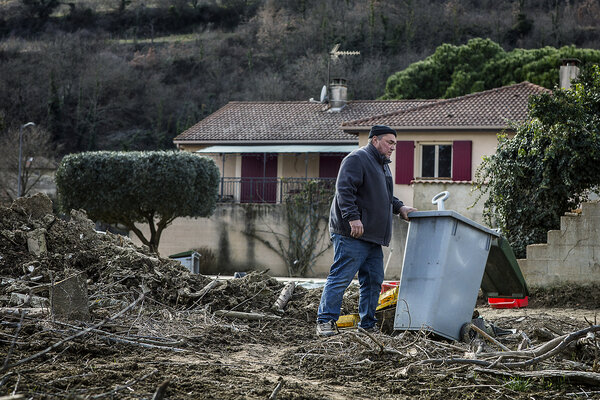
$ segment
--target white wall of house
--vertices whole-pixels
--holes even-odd
[[[464,183],[443,182],[439,183],[427,183],[424,182],[412,184],[414,192],[412,206],[422,211],[433,210],[437,210],[437,205],[431,202],[432,198],[439,193],[444,191],[448,191],[450,195],[444,203],[446,210],[453,210],[466,217],[487,227],[483,215],[483,207],[487,194],[474,204],[481,192],[473,190],[473,185]]]
[[[285,153],[278,155],[278,177],[292,178],[319,177],[319,153]]]

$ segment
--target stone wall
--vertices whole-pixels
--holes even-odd
[[[527,246],[526,259],[518,260],[520,266],[527,284],[531,286],[546,286],[564,283],[585,283],[600,282],[600,202],[582,203],[581,213],[569,213],[561,217],[561,229],[549,231],[546,244],[535,244]]]

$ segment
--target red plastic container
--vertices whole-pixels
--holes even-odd
[[[520,308],[528,306],[528,296],[524,297],[526,298],[520,299],[494,298],[488,298],[488,304],[493,308]]]
[[[381,292],[379,293],[383,293],[398,286],[400,282],[396,281],[390,281],[388,282],[383,282],[382,285]]]

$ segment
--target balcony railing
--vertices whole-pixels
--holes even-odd
[[[323,195],[331,196],[334,192],[336,178],[238,178],[231,178],[223,177],[221,179],[218,202],[253,203],[280,203],[284,201],[287,196],[299,193],[310,183],[316,183]]]

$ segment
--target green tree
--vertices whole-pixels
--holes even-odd
[[[384,97],[388,99],[433,98],[452,97],[471,92],[471,86],[483,78],[482,73],[485,65],[491,61],[502,57],[503,49],[496,43],[488,39],[479,39],[471,39],[466,45],[456,46],[449,44],[444,44],[438,47],[435,52],[424,60],[412,64],[404,70],[396,73],[389,77],[386,86]],[[458,87],[454,87],[455,80]],[[471,84],[465,85],[465,81]]]
[[[600,182],[600,68],[596,65],[585,69],[570,90],[555,89],[552,94],[545,94],[531,98],[529,108],[530,120],[517,127],[515,136],[510,140],[506,135],[500,138],[498,150],[493,156],[485,157],[476,174],[478,188],[489,196],[485,203],[484,214],[490,224],[498,226],[514,248],[518,256],[524,257],[527,244],[545,242],[547,231],[560,228],[560,218],[564,213],[577,207],[586,198],[590,189],[597,189]]]
[[[407,68],[392,75],[388,78],[383,99],[449,98],[526,81],[551,89],[558,84],[558,69],[563,58],[577,58],[584,64],[600,62],[600,51],[591,49],[578,49],[573,46],[565,46],[558,49],[551,47],[529,50],[517,49],[506,53],[497,43],[487,39],[471,39],[466,45],[456,46],[447,43],[439,46],[433,54],[425,59],[411,64]]]
[[[169,152],[165,151],[145,152],[113,152],[102,151],[73,154],[63,157],[56,174],[56,182],[58,191],[59,207],[64,212],[74,209],[84,209],[92,220],[98,220],[111,224],[122,224],[135,233],[141,241],[157,253],[162,232],[176,217],[209,217],[215,209],[219,180],[219,172],[213,160],[186,152]],[[143,233],[134,223],[148,223],[150,235],[147,239]]]

